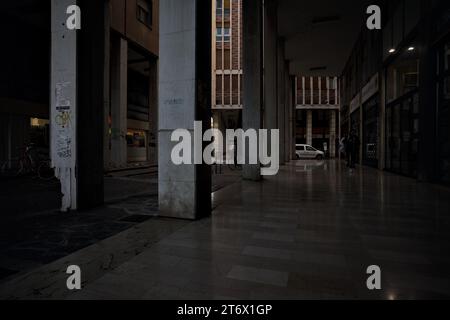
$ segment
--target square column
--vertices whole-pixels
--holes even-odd
[[[296,152],[295,131],[295,127],[296,105],[296,100],[295,96],[296,80],[295,76],[290,76],[289,79],[289,99],[290,103],[289,116],[289,141],[289,152],[290,160],[296,160]]]
[[[266,0],[264,3],[264,127],[267,129],[278,129],[277,98],[277,5],[275,0]]]
[[[290,154],[291,150],[290,139],[291,136],[290,131],[291,125],[290,127],[291,107],[290,89],[289,62],[285,60],[284,65],[285,65],[284,72],[284,82],[285,104],[285,110],[284,114],[285,120],[285,129],[284,133],[285,149],[284,156],[285,154],[285,163],[289,162],[291,158]]]
[[[439,170],[438,153],[437,121],[436,117],[437,113],[437,98],[435,86],[434,86],[436,74],[437,56],[433,46],[434,44],[432,7],[425,1],[421,1],[421,8],[422,18],[418,32],[418,39],[421,46],[420,53],[419,74],[420,74],[419,101],[419,122],[420,127],[418,135],[419,137],[417,163],[417,175],[420,182],[435,182],[439,180],[438,177]]]
[[[108,75],[105,71],[106,47],[105,30],[107,26],[109,9],[106,1],[94,1],[80,0],[76,1],[60,0],[53,0],[51,4],[51,23],[52,27],[51,54],[51,95],[50,99],[51,107],[50,119],[51,133],[51,159],[56,175],[61,182],[62,202],[61,211],[87,209],[101,205],[104,199],[103,171],[104,165],[103,160],[104,120],[106,88],[105,79]],[[68,7],[75,4],[83,9],[81,30],[69,30],[66,25],[67,15],[66,11]]]
[[[386,121],[385,123],[386,115],[386,77],[384,72],[379,72],[380,86],[380,115],[379,128],[378,133],[379,131],[378,157],[379,161],[378,162],[378,170],[385,170],[386,166]]]
[[[278,37],[277,46],[277,85],[278,107],[278,127],[280,131],[280,165],[284,165],[286,160],[286,146],[285,142],[286,114],[286,96],[285,85],[286,83],[285,74],[284,47],[284,40]]]
[[[148,158],[149,162],[153,165],[158,165],[158,60],[156,59],[150,59],[149,81],[149,91],[150,109],[149,132],[148,141],[149,145],[148,152]]]
[[[292,101],[293,105],[291,109],[292,113],[291,120],[291,142],[292,140],[291,149],[291,159],[293,160],[297,160],[296,151],[297,136],[296,135],[296,126],[297,108],[296,110],[298,103],[298,86],[301,79],[299,79],[295,76],[292,76],[291,84],[292,88],[291,89]]]
[[[306,144],[311,145],[312,145],[313,131],[313,117],[312,110],[307,110],[307,118],[306,137]]]
[[[330,131],[329,146],[330,158],[333,159],[336,157],[336,131],[337,133],[336,126],[336,111],[334,110],[332,110],[330,114]]]
[[[263,31],[262,27],[263,15],[263,8],[261,0],[245,0],[242,5],[243,7],[243,98],[243,112],[242,119],[244,131],[250,129],[258,130],[262,128],[263,81],[263,74],[262,70],[263,64]],[[243,179],[257,181],[261,179],[261,168],[260,164],[252,165],[248,164],[243,166]],[[245,155],[247,160],[249,155]],[[247,152],[249,148],[246,148]]]
[[[76,162],[77,152],[77,128],[78,124],[77,117],[78,105],[77,88],[77,50],[78,32],[69,30],[66,26],[66,11],[68,6],[79,3],[68,0],[52,0],[51,7],[51,53],[50,124],[51,138],[50,145],[52,165],[55,169],[56,177],[60,180],[62,197],[61,211],[76,210],[78,205],[77,196]]]
[[[77,45],[78,65],[78,85],[77,138],[77,179],[78,209],[84,210],[103,205],[104,201],[104,175],[103,146],[104,120],[105,80],[108,73],[105,69],[105,54],[106,50],[105,27],[109,13],[109,1],[105,0],[94,1],[90,0],[78,0],[82,13],[82,28],[78,31],[79,37]]]
[[[111,69],[111,151],[110,155],[111,163],[110,163],[113,168],[121,168],[127,166],[127,143],[126,139],[127,129],[127,106],[128,102],[127,98],[128,68],[128,41],[115,35],[112,40]]]
[[[158,132],[159,146],[158,150],[159,166],[159,209],[162,216],[189,219],[196,219],[209,215],[211,211],[211,166],[194,163],[194,147],[203,151],[202,141],[203,132],[197,132],[198,136],[194,132],[194,121],[202,121],[204,131],[210,127],[211,115],[210,107],[211,94],[211,1],[205,0],[166,0],[160,2],[160,54],[158,122]],[[174,165],[171,157],[172,150],[179,142],[172,142],[171,137],[173,132],[178,129],[187,130],[190,134],[192,155],[191,164]]]

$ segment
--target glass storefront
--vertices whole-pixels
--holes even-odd
[[[411,50],[407,50],[401,55],[388,67],[387,72],[386,91],[387,95],[386,116],[386,169],[396,173],[412,177],[417,177],[419,134],[419,96],[418,92],[419,76],[419,58],[417,50],[411,47]]]
[[[364,121],[363,130],[363,164],[374,167],[378,167],[378,150],[379,114],[379,99],[376,95],[363,105],[363,117]]]
[[[50,137],[50,128],[48,119],[32,118],[30,120],[30,142],[40,148],[45,148],[49,149]]]
[[[386,169],[406,176],[417,177],[418,144],[419,142],[419,106],[418,91],[416,90],[388,105],[386,112]]]
[[[438,178],[442,183],[450,185],[450,38],[438,48],[439,65],[438,72],[438,92],[437,125],[437,146]]]
[[[136,130],[128,129],[127,136],[126,135],[128,154],[128,162],[142,162],[147,160],[147,145],[146,140],[147,142],[146,132],[141,130]]]
[[[361,122],[361,116],[359,107],[357,110],[353,112],[350,116],[351,126],[350,131],[354,131],[359,138],[360,134]],[[359,163],[361,158],[360,153],[361,152],[358,152],[356,162]]]

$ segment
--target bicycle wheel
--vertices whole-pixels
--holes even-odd
[[[26,172],[25,167],[26,167],[24,162],[23,160],[19,160],[18,165],[14,172],[14,174],[16,177],[20,177],[24,175],[25,175]]]
[[[55,179],[55,174],[54,169],[50,167],[50,161],[45,161],[41,162],[38,168],[38,177],[43,180],[47,180],[45,181],[52,180],[54,177]]]

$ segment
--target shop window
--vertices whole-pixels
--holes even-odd
[[[49,148],[50,133],[49,120],[47,119],[31,118],[30,121],[30,142],[39,148]]]
[[[137,120],[139,121],[148,122],[150,118],[150,107],[149,84],[150,82],[149,77],[142,74],[130,68],[128,71],[128,81],[127,96],[128,100],[127,115],[129,119]]]
[[[137,19],[148,27],[150,28],[152,27],[153,19],[153,1],[151,0],[137,0]]]
[[[450,44],[446,45],[445,44],[444,55],[444,71],[449,71],[450,69]]]
[[[439,63],[437,84],[436,84],[438,91],[437,122],[437,156],[438,180],[446,185],[450,185],[450,40],[448,40],[440,46],[438,54],[439,54]]]
[[[127,146],[130,148],[145,148],[146,146],[145,142],[146,140],[146,136],[145,131],[129,130],[128,130],[126,139],[127,141]]]
[[[387,84],[386,88],[387,92],[387,101],[391,102],[417,89],[419,81],[419,64],[418,53],[414,51],[407,51],[395,60],[388,69],[387,74]]]

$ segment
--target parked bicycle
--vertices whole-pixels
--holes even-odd
[[[50,180],[55,178],[54,170],[51,166],[51,162],[49,158],[44,158],[40,155],[39,151],[34,144],[29,144],[25,146],[18,149],[20,153],[19,158],[6,161],[0,168],[3,175],[9,174],[11,176],[18,176],[34,175],[43,180]]]

